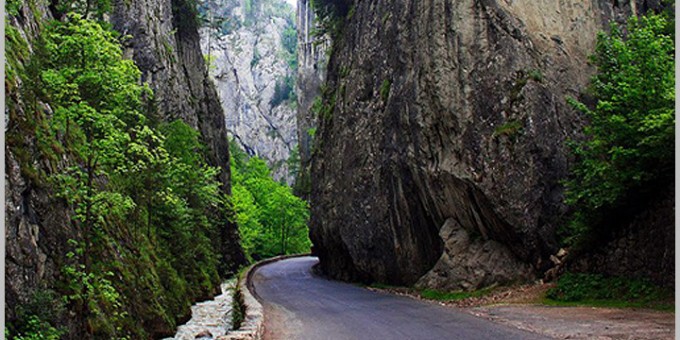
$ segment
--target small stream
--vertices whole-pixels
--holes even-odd
[[[210,300],[197,303],[191,307],[192,311],[192,318],[186,323],[178,327],[177,332],[173,338],[167,338],[163,340],[183,340],[206,339],[212,339],[218,336],[225,335],[231,327],[231,304],[232,300],[231,293],[231,287],[235,285],[235,280],[231,280],[221,284],[221,294]]]

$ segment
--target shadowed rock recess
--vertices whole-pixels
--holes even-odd
[[[334,38],[312,166],[312,211],[311,236],[324,273],[339,279],[409,284],[442,289],[472,289],[487,285],[531,279],[549,267],[549,255],[557,252],[556,229],[566,213],[560,180],[566,177],[569,165],[567,139],[579,137],[583,121],[566,103],[567,96],[580,98],[594,69],[587,64],[587,56],[593,52],[596,35],[611,20],[624,21],[628,15],[660,5],[654,1],[587,1],[395,0],[353,1],[338,34]]]

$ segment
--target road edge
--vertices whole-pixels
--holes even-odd
[[[300,257],[313,256],[309,253],[304,254],[284,255],[263,260],[253,264],[249,267],[238,282],[240,291],[243,297],[246,308],[246,314],[243,322],[241,326],[238,330],[231,331],[226,335],[217,337],[216,340],[261,340],[264,334],[264,310],[252,282],[252,278],[256,270],[265,265],[275,262],[287,259]]]

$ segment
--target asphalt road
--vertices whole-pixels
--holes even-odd
[[[408,298],[372,291],[350,284],[325,279],[312,273],[311,268],[318,260],[314,257],[302,257],[279,261],[261,267],[254,273],[253,282],[255,293],[265,308],[265,339],[308,339],[312,340],[333,339],[479,339],[547,339],[541,336],[491,322],[452,308]]]

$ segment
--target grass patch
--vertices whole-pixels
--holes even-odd
[[[411,287],[392,286],[390,285],[379,283],[372,283],[369,287],[388,291],[404,293],[424,299],[436,301],[456,301],[465,299],[482,297],[490,294],[495,290],[496,286],[487,287],[479,290],[467,292],[465,291],[458,291],[450,292],[431,289],[418,289]]]
[[[510,120],[505,123],[499,126],[494,130],[493,137],[504,136],[512,137],[519,133],[523,126],[522,122],[518,120]]]
[[[401,289],[399,290],[408,289],[410,288],[395,286],[379,283],[374,283],[368,286],[369,287],[377,289],[382,289],[386,290],[393,289]]]
[[[232,289],[232,329],[237,330],[241,328],[242,324],[245,319],[247,311],[243,296],[240,290],[240,278],[235,284],[235,285]]]
[[[597,274],[566,273],[557,281],[557,285],[546,293],[546,298],[544,302],[547,305],[572,306],[587,306],[629,308],[647,308],[668,311],[674,311],[674,294],[672,290],[659,287],[645,280],[616,277],[607,277]]]
[[[528,78],[537,82],[541,82],[544,80],[544,76],[542,72],[540,70],[536,69],[530,69],[527,74]]]

